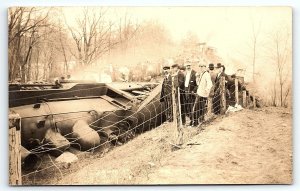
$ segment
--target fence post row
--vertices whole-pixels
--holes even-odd
[[[10,111],[9,116],[9,185],[22,185],[21,164],[21,122],[20,117],[19,115],[15,113]]]

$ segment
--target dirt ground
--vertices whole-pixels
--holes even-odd
[[[266,108],[251,110],[244,110],[224,116],[219,117],[207,124],[203,126],[203,130],[192,128],[185,129],[184,138],[184,145],[179,149],[173,146],[174,134],[175,128],[170,124],[165,124],[157,128],[143,134],[123,145],[115,148],[101,157],[91,159],[77,170],[63,175],[58,182],[51,182],[51,184],[62,184],[66,185],[75,184],[99,184],[103,185],[112,184],[288,184],[292,183],[292,115],[290,110],[279,108],[266,107]]]

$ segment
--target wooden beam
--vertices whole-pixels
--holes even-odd
[[[10,111],[9,116],[9,185],[22,185],[21,164],[21,126],[20,121],[21,123],[20,117],[19,115],[15,113]]]
[[[238,84],[238,80],[239,79],[235,78],[235,98],[236,104],[239,104],[239,93]]]
[[[243,107],[246,108],[247,106],[247,99],[246,92],[244,89],[243,94],[243,101],[242,99],[243,103]]]

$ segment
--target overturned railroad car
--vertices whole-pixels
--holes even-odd
[[[47,152],[55,156],[58,156],[71,146],[77,148],[82,151],[89,151],[101,146],[105,142],[114,143],[123,143],[131,136],[137,133],[141,133],[157,126],[165,121],[163,113],[163,109],[159,101],[160,90],[161,88],[158,83],[110,83],[110,84],[68,80],[57,84],[9,84],[9,110],[20,115],[21,121],[21,131],[22,159],[26,162],[26,157]]]

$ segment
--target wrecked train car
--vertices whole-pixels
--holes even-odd
[[[9,110],[21,116],[21,129],[22,161],[27,161],[25,159],[33,154],[48,152],[54,156],[58,156],[71,146],[77,148],[82,151],[89,151],[100,146],[107,141],[115,144],[124,142],[134,134],[143,132],[159,125],[165,121],[159,100],[160,86],[156,83],[110,83],[112,84],[73,81],[66,81],[58,85],[59,84],[10,84],[9,89]]]

